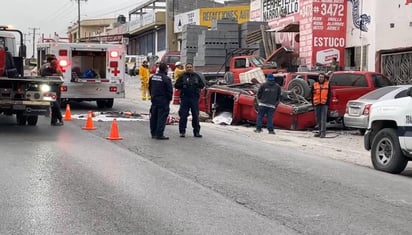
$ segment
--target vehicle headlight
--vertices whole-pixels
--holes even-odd
[[[50,86],[46,84],[42,84],[40,87],[40,91],[44,92],[48,92],[52,89],[51,88]]]

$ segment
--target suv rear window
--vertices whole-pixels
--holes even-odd
[[[334,74],[331,79],[329,83],[333,86],[344,86],[363,87],[368,87],[367,79],[366,79],[365,75],[361,74]]]

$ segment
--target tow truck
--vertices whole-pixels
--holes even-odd
[[[123,44],[105,44],[97,42],[78,42],[74,43],[52,39],[48,39],[43,42],[37,44],[37,56],[39,68],[44,64],[47,57],[53,55],[58,59],[63,75],[64,82],[61,87],[61,96],[60,103],[63,108],[67,102],[74,101],[80,102],[83,101],[96,101],[98,108],[113,108],[115,98],[125,98],[125,82],[124,84],[126,51]]]
[[[63,83],[63,79],[59,76],[37,77],[39,76],[24,76],[23,62],[26,55],[23,43],[23,33],[19,30],[10,28],[6,26],[0,26],[0,114],[5,115],[16,115],[16,120],[19,125],[28,125],[33,126],[37,125],[38,120],[38,116],[50,116],[50,103],[58,99],[59,93],[59,86]],[[6,68],[6,58],[14,60],[15,68],[13,74],[7,72],[10,68]],[[19,51],[17,54],[16,34],[20,35],[20,42]],[[8,50],[6,53],[6,46]]]

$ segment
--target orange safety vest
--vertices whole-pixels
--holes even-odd
[[[313,104],[315,105],[322,104],[326,104],[328,98],[328,94],[329,82],[327,81],[325,81],[322,86],[321,86],[319,82],[314,83],[313,86],[314,91],[313,98]]]

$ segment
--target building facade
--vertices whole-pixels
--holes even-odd
[[[320,64],[329,64],[333,57],[337,57],[341,67],[348,69],[380,71],[396,80],[406,80],[406,74],[412,75],[412,69],[410,63],[412,47],[412,5],[406,0],[376,1],[364,0],[251,0],[251,21],[267,21],[272,31],[276,32],[276,41],[281,44],[295,48],[299,53],[301,65],[309,68],[313,68]],[[394,71],[398,66],[406,67],[403,72]]]
[[[68,27],[68,36],[72,42],[76,42],[80,40],[84,40],[98,36],[107,34],[107,32],[116,27],[117,27],[116,23],[118,22],[118,18],[104,18],[102,19],[89,19],[81,20],[80,23],[80,37],[79,34],[79,29],[78,24],[74,24]]]

